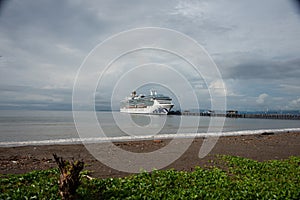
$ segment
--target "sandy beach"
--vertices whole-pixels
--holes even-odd
[[[172,168],[179,170],[191,171],[197,166],[205,167],[210,164],[209,160],[214,160],[217,154],[240,156],[253,159],[260,161],[278,159],[284,159],[293,156],[300,156],[300,132],[287,132],[289,133],[267,134],[240,136],[235,136],[221,137],[207,157],[200,159],[198,153],[204,138],[199,138],[195,139],[187,151],[177,160],[164,169],[168,169]],[[78,159],[83,160],[86,164],[85,170],[90,170],[93,177],[100,177],[104,178],[111,177],[119,177],[128,176],[128,173],[118,171],[110,168],[100,162],[91,155],[82,144],[73,144],[69,145],[56,145],[34,146],[10,147],[0,147],[0,174],[18,174],[28,172],[34,170],[49,169],[57,166],[54,162],[52,154],[54,153],[66,159]],[[141,141],[114,143],[119,147],[132,152],[150,152],[159,149],[168,144],[169,140],[160,140],[158,141]]]

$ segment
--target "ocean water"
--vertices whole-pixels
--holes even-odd
[[[100,142],[111,141],[134,140],[160,138],[189,137],[215,135],[217,136],[255,134],[267,131],[277,132],[292,131],[300,131],[300,120],[295,120],[256,119],[232,118],[215,118],[195,116],[173,116],[133,115],[116,112],[97,112],[95,117],[97,124],[91,122],[89,117],[94,116],[94,112],[80,112],[80,118],[75,125],[72,111],[0,111],[0,146],[44,145],[45,144],[64,144],[86,142]]]

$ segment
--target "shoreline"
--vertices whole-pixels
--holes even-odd
[[[277,134],[295,132],[300,132],[300,128],[284,128],[282,129],[268,129],[248,130],[230,131],[224,132],[220,132],[214,133],[216,132],[204,133],[184,133],[168,134],[148,135],[126,136],[105,137],[91,138],[67,138],[43,140],[31,141],[20,141],[4,142],[0,142],[0,148],[5,148],[27,146],[36,146],[59,145],[64,145],[87,144],[97,143],[118,142],[133,142],[138,141],[159,140],[182,139],[189,138],[193,138],[218,137],[243,136],[250,135],[257,135],[266,133]]]
[[[239,156],[261,161],[279,159],[285,159],[291,156],[300,156],[300,131],[298,132],[293,132],[277,133],[267,132],[259,134],[220,137],[213,149],[207,156],[201,159],[198,156],[199,150],[203,142],[204,138],[196,138],[192,143],[187,150],[181,157],[171,164],[163,169],[168,169],[172,168],[176,170],[192,171],[197,166],[205,167],[211,164],[210,160],[214,160],[216,155],[228,155]],[[112,177],[122,177],[130,175],[130,173],[122,172],[112,169],[103,164],[94,158],[87,150],[83,144],[60,144],[56,145],[37,145],[13,147],[0,147],[0,174],[17,174],[29,172],[35,170],[41,170],[56,167],[52,154],[55,153],[67,160],[76,159],[83,160],[86,164],[85,170],[92,171],[90,176],[103,178]],[[160,139],[158,140],[150,140],[119,142],[114,142],[115,145],[125,150],[133,152],[151,152],[166,146],[170,140],[168,139]],[[179,142],[185,140],[178,138]],[[108,150],[103,147],[103,151]]]

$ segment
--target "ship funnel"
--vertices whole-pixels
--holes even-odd
[[[137,96],[136,95],[136,91],[133,91],[131,95],[133,97]]]
[[[155,96],[157,95],[157,92],[153,89],[150,90],[150,95]]]

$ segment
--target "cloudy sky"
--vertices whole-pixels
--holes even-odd
[[[160,1],[162,0],[142,1],[138,0],[124,1],[109,0],[105,1],[71,0],[10,0],[1,4],[0,15],[0,109],[72,109],[72,91],[77,71],[90,51],[96,46],[112,35],[131,29],[145,27],[160,27],[176,30],[192,38],[204,47],[216,64],[220,72],[226,87],[227,108],[247,111],[256,110],[300,110],[300,12],[294,1],[282,0],[256,0],[250,1],[234,0]],[[109,103],[108,97],[103,96],[98,99],[105,108]],[[203,108],[209,104],[203,103]],[[170,84],[175,81],[170,79]],[[199,87],[194,85],[195,90]]]

